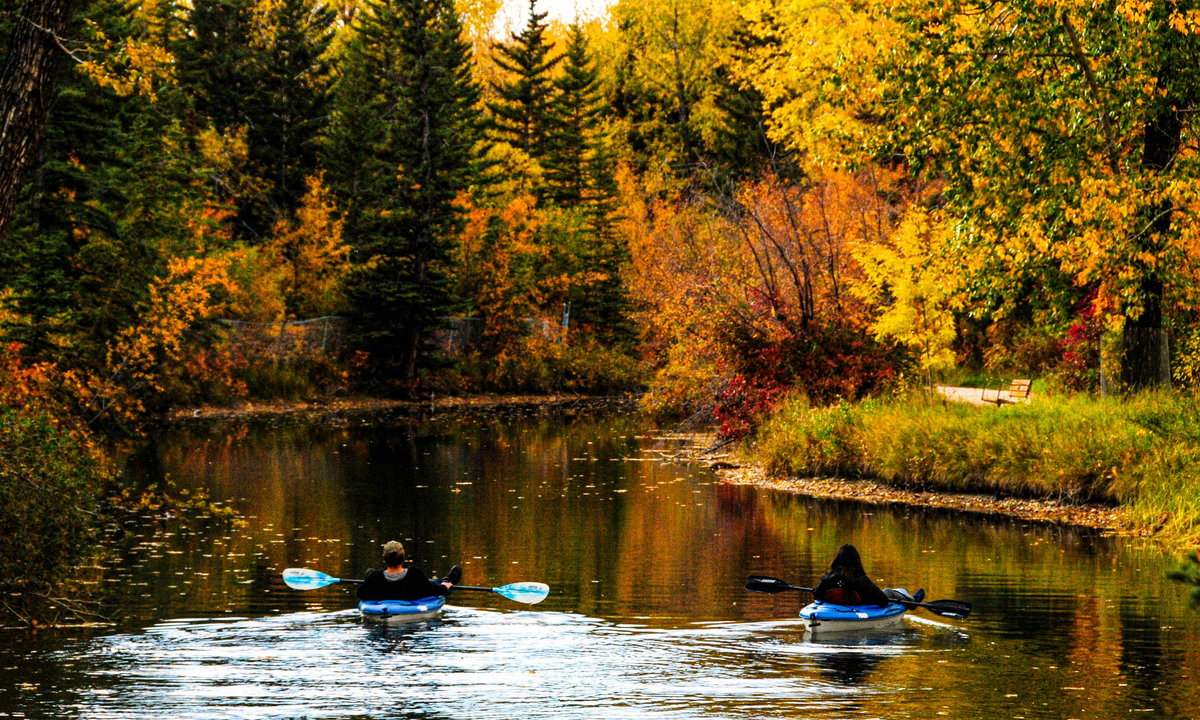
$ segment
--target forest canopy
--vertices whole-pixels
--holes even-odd
[[[1191,384],[1200,370],[1196,282],[1198,185],[1194,131],[1198,11],[1187,2],[1007,2],[978,6],[928,1],[708,0],[616,1],[603,18],[557,23],[531,1],[515,27],[497,31],[497,0],[155,0],[53,0],[21,3],[1,16],[6,122],[0,129],[8,187],[0,188],[0,240],[10,260],[0,270],[0,329],[6,368],[33,368],[56,378],[48,404],[81,423],[122,425],[182,404],[344,392],[615,391],[647,388],[645,406],[670,413],[714,412],[729,435],[743,434],[784,396],[799,394],[818,404],[865,396],[954,367],[1041,376],[1062,390]]]

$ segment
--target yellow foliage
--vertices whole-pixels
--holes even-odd
[[[157,86],[174,83],[174,56],[166,49],[152,42],[128,38],[122,41],[116,41],[106,36],[101,28],[93,21],[89,19],[85,21],[90,38],[84,52],[88,57],[79,63],[78,69],[102,87],[107,87],[122,96],[142,95],[153,100],[157,100]]]
[[[222,133],[211,127],[200,132],[197,138],[198,148],[208,167],[212,168],[218,195],[225,198],[252,198],[265,199],[270,190],[270,182],[252,174],[249,155],[248,130],[244,125]]]
[[[879,304],[881,310],[872,327],[876,337],[894,339],[916,350],[921,369],[929,371],[952,367],[955,360],[951,345],[955,337],[954,310],[960,306],[959,276],[950,247],[952,236],[951,224],[938,214],[915,206],[910,208],[888,243],[858,245],[854,251],[863,270],[863,281],[855,285],[856,292],[869,301]]]
[[[334,312],[341,304],[341,282],[348,270],[349,247],[343,240],[343,225],[334,200],[323,183],[323,176],[306,178],[307,190],[292,222],[277,222],[264,251],[277,266],[282,275],[281,284],[287,319],[322,316]]]

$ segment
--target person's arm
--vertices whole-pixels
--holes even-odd
[[[376,569],[367,570],[363,583],[358,584],[356,591],[357,597],[361,600],[372,600],[379,599],[377,585],[382,577],[382,572]]]
[[[419,592],[426,593],[422,596],[443,596],[449,594],[450,588],[443,584],[430,579],[425,575],[423,571],[415,567],[409,567],[404,581],[409,584],[414,589],[419,588]]]
[[[858,593],[864,605],[874,605],[887,606],[891,602],[883,591],[874,583],[868,578],[864,576],[856,585],[855,589]]]
[[[836,576],[832,573],[825,573],[813,590],[813,595],[816,600],[820,601],[824,601],[828,591],[837,585]]]

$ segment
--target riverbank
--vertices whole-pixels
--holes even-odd
[[[861,500],[877,497],[887,501],[1005,514],[1150,536],[1172,543],[1200,544],[1200,410],[1189,396],[1166,393],[1114,398],[1059,398],[1002,407],[973,407],[920,394],[812,409],[801,400],[784,404],[764,423],[748,453],[751,464],[764,469],[755,483],[781,483],[782,488]],[[829,478],[850,478],[848,486],[806,479],[781,481],[774,478]]]
[[[802,477],[770,471],[752,446],[720,444],[715,434],[692,435],[690,450],[665,459],[688,460],[708,464],[722,483],[755,486],[814,498],[850,501],[878,505],[904,505],[1006,517],[1033,522],[1085,527],[1115,534],[1149,535],[1134,522],[1127,509],[1109,504],[1068,502],[1052,498],[999,497],[993,494],[958,492],[919,491],[901,488],[874,480],[824,476]]]
[[[247,401],[227,406],[208,406],[177,408],[165,417],[169,422],[243,420],[261,420],[293,416],[304,417],[339,417],[374,414],[397,414],[418,416],[430,413],[513,410],[559,407],[587,407],[633,403],[637,400],[631,396],[595,396],[571,394],[529,395],[482,394],[469,396],[436,396],[415,400],[384,398],[365,396],[320,399],[307,401]]]
[[[722,482],[738,485],[753,485],[815,498],[843,500],[882,505],[904,505],[1006,517],[1041,523],[1080,526],[1118,534],[1149,535],[1146,531],[1138,529],[1125,509],[1108,505],[1067,503],[1051,499],[997,497],[993,495],[905,490],[874,481],[816,477],[808,478],[770,476],[765,468],[748,459],[743,458],[733,462],[721,461],[733,467],[717,466],[716,471]]]

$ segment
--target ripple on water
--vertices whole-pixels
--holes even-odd
[[[929,652],[928,629],[917,625],[876,638],[816,642],[806,639],[795,621],[768,623],[707,623],[677,630],[620,625],[572,613],[487,611],[452,607],[443,620],[388,628],[361,625],[355,611],[292,614],[258,619],[191,619],[160,623],[140,633],[95,638],[86,649],[70,651],[87,669],[87,679],[69,705],[81,717],[101,719],[169,716],[174,720],[197,718],[467,717],[578,718],[654,718],[778,716],[819,709],[824,716],[842,706],[849,713],[865,695],[895,692],[885,684],[863,682],[875,667],[893,657]]]

